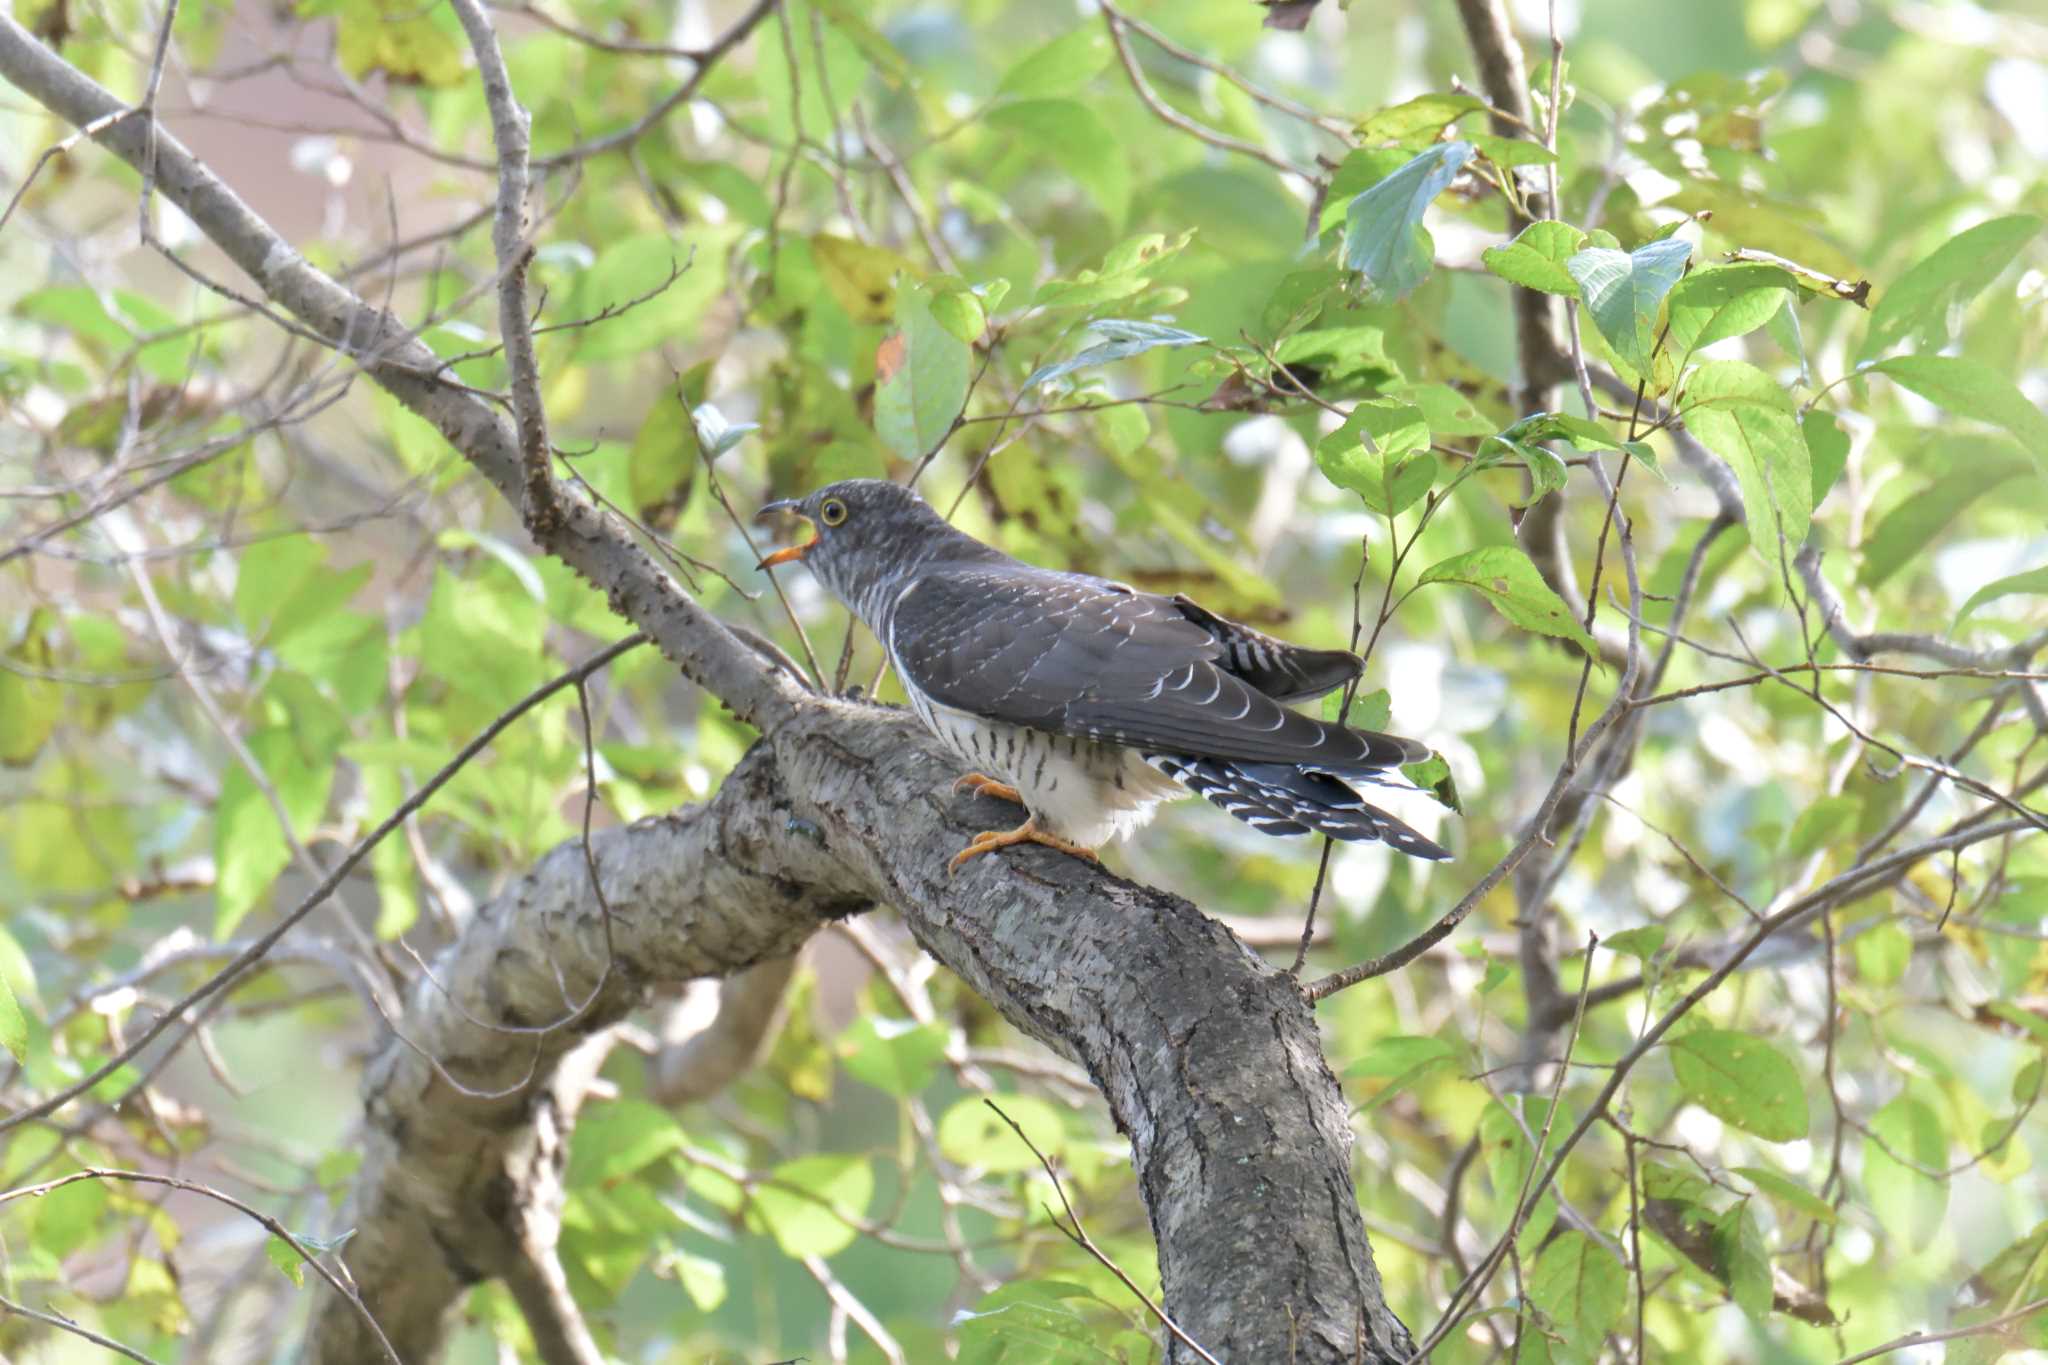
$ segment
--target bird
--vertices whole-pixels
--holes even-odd
[[[1360,785],[1407,786],[1397,768],[1426,759],[1431,750],[1415,740],[1321,721],[1290,707],[1358,678],[1364,663],[1349,651],[1298,647],[1206,610],[1185,595],[1164,596],[1101,577],[1038,567],[1014,558],[952,526],[910,488],[882,479],[850,479],[762,506],[758,519],[792,513],[811,524],[810,539],[763,556],[759,569],[800,562],[877,636],[919,721],[970,770],[954,784],[1024,806],[1023,825],[980,833],[951,860],[949,874],[984,853],[1031,842],[1099,862],[1096,848],[1143,825],[1162,802],[1193,793],[1270,836],[1318,833],[1350,842],[1378,841],[1418,859],[1447,859],[1450,851],[1362,799]]]

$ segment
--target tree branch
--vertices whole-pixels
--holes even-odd
[[[538,529],[542,545],[607,593],[692,679],[767,734],[705,809],[594,836],[618,957],[605,953],[605,926],[577,842],[558,849],[477,919],[414,991],[404,1022],[409,1043],[389,1042],[365,1075],[368,1121],[348,1258],[368,1303],[405,1359],[430,1355],[451,1304],[479,1275],[532,1273],[516,1259],[545,1236],[506,1221],[526,1198],[548,1218],[546,1172],[584,1094],[577,1045],[633,1008],[646,984],[735,971],[793,951],[822,918],[877,899],[899,907],[920,943],[1019,1026],[1087,1068],[1133,1145],[1134,1166],[1158,1244],[1164,1306],[1192,1336],[1226,1359],[1387,1365],[1410,1354],[1412,1338],[1386,1306],[1352,1181],[1350,1111],[1324,1059],[1313,1010],[1290,977],[1268,966],[1190,904],[1046,850],[1006,851],[948,879],[945,865],[971,828],[947,790],[953,771],[908,716],[808,697],[678,588],[615,520],[563,488],[561,524]],[[504,415],[435,376],[438,359],[399,322],[310,265],[167,132],[157,134],[158,188],[286,312],[353,358],[407,407],[427,418],[516,508],[523,490],[518,432]],[[0,16],[0,76],[81,126],[120,112],[121,103]],[[361,1361],[360,1324],[324,1312],[314,1325],[313,1360]],[[558,1017],[563,994],[595,998],[571,1027],[532,1035],[533,1049],[506,1047],[502,1030]],[[99,126],[98,141],[139,166],[147,131],[131,117]],[[475,1093],[451,1093],[443,1069]]]

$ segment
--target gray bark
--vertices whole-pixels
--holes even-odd
[[[1133,1147],[1135,1170],[1158,1243],[1166,1310],[1222,1361],[1383,1364],[1407,1358],[1408,1333],[1386,1308],[1351,1180],[1349,1110],[1321,1054],[1313,1012],[1297,986],[1187,902],[1036,847],[979,859],[950,880],[945,863],[990,811],[948,791],[953,771],[905,715],[810,697],[691,600],[611,517],[569,494],[556,523],[534,528],[542,546],[592,581],[688,675],[765,734],[706,808],[600,835],[595,842],[613,918],[608,975],[604,923],[575,843],[556,850],[477,918],[412,995],[398,1031],[366,1071],[368,1135],[345,1258],[368,1303],[407,1362],[431,1359],[461,1289],[480,1276],[506,1276],[551,1360],[589,1359],[588,1341],[551,1275],[560,1160],[605,1030],[656,984],[734,972],[793,951],[824,918],[873,902],[897,907],[925,948],[989,999],[1011,1022],[1087,1067]],[[524,491],[517,433],[504,415],[435,377],[437,360],[394,316],[370,306],[305,261],[172,136],[157,133],[156,186],[255,281],[270,302],[358,361],[370,376],[434,425],[516,508]],[[146,127],[107,93],[0,15],[0,73],[29,97],[83,128],[132,165],[142,162]],[[309,1350],[316,1362],[370,1360],[348,1306],[336,1299],[317,1312]],[[572,1025],[548,1033],[504,1034],[558,1020],[590,997]]]

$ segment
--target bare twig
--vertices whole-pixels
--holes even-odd
[[[530,115],[518,104],[495,34],[479,0],[451,0],[476,57],[498,155],[499,186],[493,226],[493,244],[499,271],[499,317],[513,409],[518,427],[525,482],[522,520],[539,535],[553,530],[561,517],[556,485],[550,467],[550,445],[525,284],[534,249],[523,233],[529,183]]]
[[[1998,1317],[1983,1322],[1936,1332],[1916,1332],[1905,1335],[1879,1346],[1842,1359],[1836,1365],[1854,1365],[1916,1346],[1933,1344],[1999,1332],[2048,1309],[2048,1298],[2038,1298]]]
[[[1192,1338],[1118,1265],[1089,1236],[1074,1210],[1050,1161],[1018,1124],[991,1099],[984,1097],[983,1102],[1005,1122],[1040,1162],[1053,1186],[1068,1219],[1068,1224],[1062,1224],[1047,1211],[1055,1226],[1077,1246],[1088,1253],[1134,1294],[1173,1337],[1210,1365],[1221,1365],[1217,1358]]]
[[[1118,8],[1107,0],[1100,0],[1103,18],[1122,65],[1137,96],[1154,115],[1167,124],[1221,150],[1250,157],[1282,173],[1312,184],[1318,177],[1262,147],[1216,131],[1182,114],[1160,99],[1143,73],[1126,37],[1126,18]]]
[[[64,1186],[89,1180],[155,1185],[203,1196],[236,1210],[285,1243],[338,1294],[351,1303],[378,1340],[392,1365],[400,1365],[399,1357],[372,1314],[352,1288],[346,1285],[294,1234],[276,1219],[215,1188],[178,1177],[146,1172],[90,1166],[42,1184],[0,1192],[0,1205],[25,1196],[38,1198]]]
[[[127,1064],[188,1013],[241,978],[314,909],[322,905],[360,860],[439,790],[513,722],[560,689],[574,685],[649,639],[637,632],[605,648],[571,670],[539,686],[496,718],[371,832],[353,845],[321,882],[274,926],[203,984],[167,1008],[134,1041],[82,1079],[41,1101],[0,1118],[0,1133],[57,1111]]]

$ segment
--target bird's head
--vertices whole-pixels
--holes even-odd
[[[834,594],[850,604],[861,604],[876,584],[927,558],[935,546],[957,535],[919,495],[906,487],[884,480],[854,479],[827,485],[802,498],[772,501],[761,508],[756,520],[789,512],[809,522],[813,531],[808,541],[768,553],[757,566],[762,569],[802,560]]]

